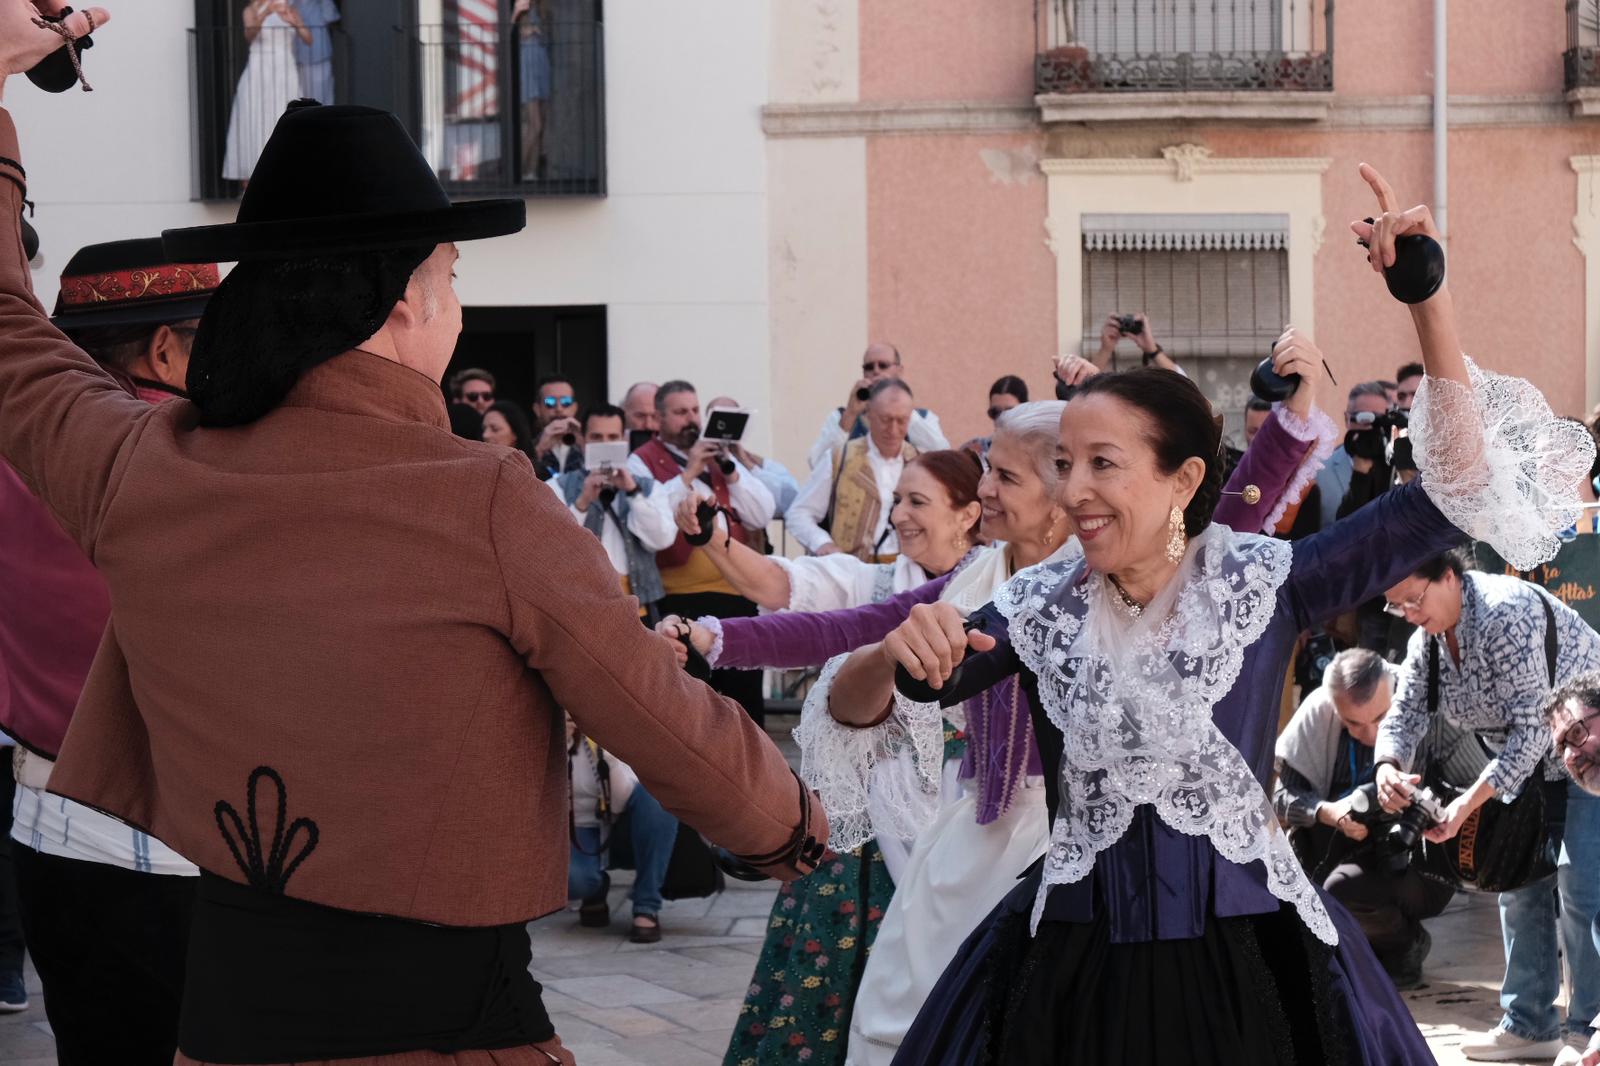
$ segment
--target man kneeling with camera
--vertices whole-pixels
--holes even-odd
[[[1454,893],[1451,887],[1423,877],[1410,862],[1423,830],[1432,824],[1427,815],[1428,804],[1419,789],[1412,806],[1393,815],[1382,810],[1375,794],[1373,758],[1379,726],[1392,704],[1399,671],[1370,650],[1352,649],[1337,654],[1324,673],[1323,685],[1305,698],[1276,744],[1277,783],[1273,802],[1280,819],[1290,827],[1291,842],[1310,875],[1355,915],[1376,954],[1399,989],[1417,987],[1431,942],[1421,920],[1440,914]]]

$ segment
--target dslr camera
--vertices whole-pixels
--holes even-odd
[[[1352,818],[1371,829],[1388,823],[1388,830],[1380,837],[1384,848],[1394,854],[1409,852],[1416,847],[1424,832],[1443,821],[1445,817],[1445,806],[1430,788],[1422,785],[1411,790],[1411,805],[1394,815],[1384,811],[1377,799],[1377,785],[1375,781],[1366,783],[1352,793]]]
[[[1345,449],[1351,456],[1376,461],[1386,461],[1390,434],[1395,430],[1405,430],[1408,426],[1408,414],[1395,408],[1380,414],[1372,412],[1356,412],[1350,418],[1360,428],[1348,430],[1345,440]],[[1409,457],[1409,443],[1405,453]]]
[[[1142,322],[1135,315],[1118,315],[1117,319],[1119,332],[1123,335],[1138,335],[1143,333],[1144,327]]]

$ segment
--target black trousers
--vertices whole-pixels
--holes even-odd
[[[1411,862],[1397,869],[1390,858],[1375,847],[1362,847],[1348,854],[1332,869],[1323,882],[1324,889],[1347,908],[1357,920],[1379,960],[1387,965],[1398,964],[1422,939],[1422,920],[1441,914],[1454,895],[1454,888],[1422,877]]]
[[[720,593],[699,593],[667,596],[658,602],[661,615],[675,614],[689,620],[704,616],[727,618],[756,616],[760,611],[754,603],[741,597]],[[738,702],[758,725],[764,725],[764,694],[762,684],[763,675],[761,670],[712,670],[709,683],[714,690]]]
[[[13,818],[13,803],[15,790],[10,747],[0,747],[0,795],[0,972],[20,973],[24,963],[24,938],[18,910],[18,892],[13,860],[13,849],[22,850],[11,843],[10,834]]]
[[[146,1066],[171,1066],[176,1049],[179,1011],[197,878],[140,873],[114,866],[43,854],[13,843],[20,893],[23,929],[44,989],[46,1014],[56,1038],[58,1066]]]

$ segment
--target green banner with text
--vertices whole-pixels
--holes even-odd
[[[1487,543],[1475,542],[1473,548],[1477,568],[1488,572],[1511,574],[1542,585],[1573,609],[1593,628],[1600,630],[1600,600],[1597,596],[1597,589],[1600,585],[1600,534],[1585,534],[1564,542],[1554,560],[1527,572],[1514,571]]]

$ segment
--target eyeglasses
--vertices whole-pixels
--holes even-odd
[[[574,406],[576,402],[574,397],[568,396],[562,396],[560,397],[544,397],[540,401],[544,407],[553,409],[559,406],[564,409]]]
[[[492,402],[495,395],[491,392],[463,392],[462,396],[464,401],[469,403],[476,402]]]
[[[1600,715],[1600,712],[1595,712],[1573,721],[1563,729],[1555,745],[1557,757],[1563,757],[1567,749],[1580,749],[1590,740],[1591,732],[1586,723]]]
[[[887,371],[893,368],[896,364],[891,361],[883,361],[879,362],[863,362],[862,369],[864,373],[870,373],[876,371]]]
[[[1420,609],[1428,587],[1432,585],[1434,580],[1428,580],[1425,584],[1423,592],[1414,598],[1397,603],[1386,600],[1383,606],[1384,612],[1395,617],[1404,618],[1408,612]]]

